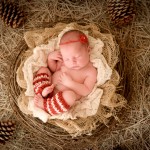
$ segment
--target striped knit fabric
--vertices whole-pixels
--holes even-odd
[[[37,74],[34,78],[33,80],[34,90],[35,94],[42,94],[43,89],[46,87],[50,86],[51,84],[50,79],[48,74],[44,73],[39,73],[41,74]]]
[[[44,107],[45,111],[49,113],[50,115],[54,115],[62,113],[67,111],[70,107],[71,106],[67,104],[64,99],[62,95],[62,92],[59,92],[52,97],[53,98],[48,98],[44,100]]]

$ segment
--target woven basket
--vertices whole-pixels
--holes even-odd
[[[18,116],[31,130],[40,133],[38,134],[46,133],[42,135],[43,139],[47,139],[47,136],[52,137],[51,140],[55,142],[63,142],[63,140],[69,139],[70,135],[74,137],[85,134],[91,134],[93,130],[97,130],[103,128],[105,123],[106,126],[112,117],[117,117],[114,113],[125,105],[126,101],[123,96],[115,93],[117,85],[119,84],[119,80],[120,78],[117,72],[114,68],[118,60],[119,51],[117,45],[114,40],[112,35],[110,34],[101,33],[96,26],[92,24],[85,26],[79,25],[75,23],[69,24],[76,29],[84,30],[88,30],[90,35],[96,38],[100,38],[104,43],[103,53],[102,53],[111,69],[113,70],[112,74],[111,79],[101,86],[104,91],[97,113],[93,116],[86,118],[79,118],[75,120],[68,120],[64,121],[60,120],[48,120],[48,123],[44,124],[38,119],[32,117],[32,113],[28,112],[27,107],[29,101],[22,101],[22,99],[27,99],[24,95],[26,84],[23,78],[23,75],[21,71],[24,62],[32,53],[32,49],[37,46],[41,44],[46,44],[49,38],[53,38],[57,36],[62,29],[66,27],[68,24],[58,23],[55,27],[51,28],[42,29],[34,31],[28,32],[25,34],[25,38],[26,44],[24,41],[21,43],[22,47],[18,46],[20,51],[16,57],[14,58],[15,60],[11,67],[12,73],[10,76],[10,97],[11,103]],[[20,79],[19,84],[23,86],[19,87],[16,81],[16,72],[19,67],[19,73]],[[20,87],[25,87],[23,88]]]

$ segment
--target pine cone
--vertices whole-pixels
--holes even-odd
[[[0,122],[0,143],[5,144],[6,141],[10,139],[10,138],[13,134],[15,129],[15,123],[13,121],[9,120],[7,121]]]
[[[17,7],[19,6],[11,2],[9,2],[6,0],[2,0],[0,3],[0,16],[4,23],[9,26],[13,28],[17,28],[21,26],[24,20],[24,15],[22,10],[19,9],[21,8]]]
[[[107,0],[107,5],[108,11],[110,18],[114,25],[115,24],[116,26],[120,26],[129,24],[133,19],[135,15],[135,1],[133,0]]]

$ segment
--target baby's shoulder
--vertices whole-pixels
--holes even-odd
[[[97,76],[97,69],[91,64],[90,63],[86,71],[89,76]]]

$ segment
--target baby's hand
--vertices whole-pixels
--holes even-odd
[[[60,76],[59,83],[63,85],[68,87],[71,83],[72,81],[72,79],[67,73],[63,72],[62,73]]]
[[[59,50],[54,50],[54,51],[50,53],[48,57],[53,60],[61,61],[62,63],[62,56]]]

